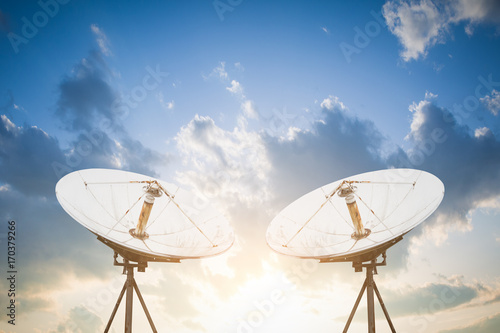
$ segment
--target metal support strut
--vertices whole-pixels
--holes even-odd
[[[368,263],[364,264],[360,262],[352,262],[356,272],[362,271],[363,266],[366,270],[366,277],[347,322],[342,333],[347,333],[352,320],[362,297],[366,289],[367,295],[368,330],[368,333],[375,333],[375,324],[374,294],[374,290],[376,295],[389,325],[392,333],[397,333],[393,325],[388,312],[383,301],[379,291],[373,278],[373,274],[377,274],[377,266],[386,266],[386,255],[384,251],[383,256],[383,261],[377,264],[376,259],[372,260]]]
[[[148,263],[131,263],[125,258],[122,263],[118,263],[117,258],[118,255],[115,251],[114,260],[114,266],[123,266],[123,274],[127,273],[127,278],[116,303],[104,332],[104,333],[108,332],[124,295],[126,291],[125,329],[125,333],[132,333],[132,320],[133,298],[133,293],[135,289],[137,295],[152,329],[154,333],[157,333],[157,331],[136,282],[134,278],[134,268],[138,267],[139,271],[144,271]]]

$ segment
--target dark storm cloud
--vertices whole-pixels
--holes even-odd
[[[60,94],[56,114],[69,130],[83,130],[90,131],[103,119],[111,122],[114,126],[118,126],[118,115],[113,107],[113,103],[118,97],[110,85],[109,70],[100,53],[94,50],[78,64],[74,68],[72,74],[64,78],[59,86]]]
[[[27,196],[51,196],[57,179],[56,175],[52,169],[51,162],[64,160],[63,152],[60,150],[58,141],[36,126],[30,126],[18,127],[8,119],[5,115],[1,115],[0,124],[0,164],[2,171],[0,174],[0,181],[10,185]]]
[[[325,117],[324,121],[315,123],[313,132],[297,132],[292,140],[284,140],[274,137],[264,137],[270,158],[273,165],[274,192],[280,197],[284,198],[288,201],[294,199],[308,191],[341,178],[364,172],[385,168],[385,162],[379,157],[382,146],[385,139],[372,122],[358,119],[337,108],[330,110],[324,109]]]
[[[97,51],[92,51],[89,56],[76,65],[71,74],[65,77],[59,85],[60,92],[56,116],[62,123],[64,128],[77,134],[77,139],[73,141],[66,155],[64,163],[55,165],[56,173],[60,177],[69,172],[80,169],[102,167],[128,170],[154,176],[153,166],[168,162],[168,157],[146,147],[140,142],[131,137],[122,124],[122,120],[125,115],[121,113],[119,93],[112,87],[113,76],[102,54]]]

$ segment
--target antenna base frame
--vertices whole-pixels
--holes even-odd
[[[114,318],[124,295],[126,294],[125,325],[125,333],[132,333],[132,322],[133,296],[134,290],[141,304],[150,325],[153,332],[157,333],[157,331],[142,295],[134,278],[134,268],[137,268],[139,272],[144,272],[147,266],[147,262],[130,263],[128,259],[123,258],[123,262],[119,263],[117,259],[119,254],[117,251],[114,251],[114,266],[123,266],[123,274],[127,274],[127,278],[124,284],[106,327],[104,333],[108,333]]]
[[[344,328],[343,333],[347,333],[351,322],[356,312],[357,308],[364,293],[366,290],[367,298],[368,333],[375,333],[375,319],[374,296],[374,291],[376,295],[392,333],[396,333],[396,331],[391,320],[380,293],[372,276],[377,273],[377,266],[386,266],[386,254],[385,249],[382,253],[383,261],[378,263],[376,257],[369,262],[353,262],[353,266],[356,272],[362,272],[363,266],[366,270],[366,276],[365,280],[348,319]]]

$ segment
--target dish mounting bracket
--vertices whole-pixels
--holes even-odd
[[[134,268],[137,268],[139,272],[144,272],[148,262],[141,262],[133,263],[124,258],[122,262],[118,262],[118,252],[114,250],[114,266],[123,266],[123,274],[127,275],[126,280],[119,296],[106,327],[104,333],[108,333],[112,323],[123,297],[126,293],[125,327],[125,333],[132,333],[132,319],[133,297],[133,292],[135,291],[144,311],[153,332],[158,333],[153,322],[142,295],[134,278]]]
[[[374,291],[376,295],[389,325],[392,333],[397,333],[393,325],[380,293],[372,276],[377,273],[377,266],[386,266],[386,253],[384,249],[382,253],[383,260],[381,262],[377,262],[377,257],[368,262],[353,262],[353,266],[356,272],[361,272],[365,267],[366,273],[366,277],[347,322],[342,333],[347,333],[352,320],[363,295],[366,290],[367,296],[368,330],[369,333],[375,333],[375,320],[374,297]]]

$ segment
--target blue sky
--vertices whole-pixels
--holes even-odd
[[[1,320],[1,332],[102,332],[124,279],[110,263],[112,253],[61,209],[53,193],[56,182],[65,174],[78,169],[101,167],[128,170],[158,177],[204,195],[223,211],[236,231],[237,243],[228,253],[212,259],[187,261],[180,265],[156,264],[136,276],[157,326],[177,332],[266,332],[341,331],[362,282],[363,274],[355,274],[348,264],[320,264],[276,255],[264,244],[267,225],[280,210],[298,197],[322,185],[353,174],[392,167],[409,167],[429,171],[443,180],[447,193],[438,211],[389,252],[389,266],[380,269],[377,281],[398,330],[413,332],[494,332],[500,321],[499,245],[500,186],[500,7],[496,1],[276,1],[247,0],[122,2],[45,0],[39,1],[4,1],[0,6],[0,212],[5,234],[9,218],[18,221],[19,309],[16,328]],[[366,332],[366,317],[361,311],[354,319],[350,332]],[[115,333],[122,330],[123,315],[120,310],[114,326]],[[382,316],[376,325],[379,332],[389,331]],[[134,320],[137,330],[148,323],[140,315]],[[0,287],[8,289],[4,278]]]

